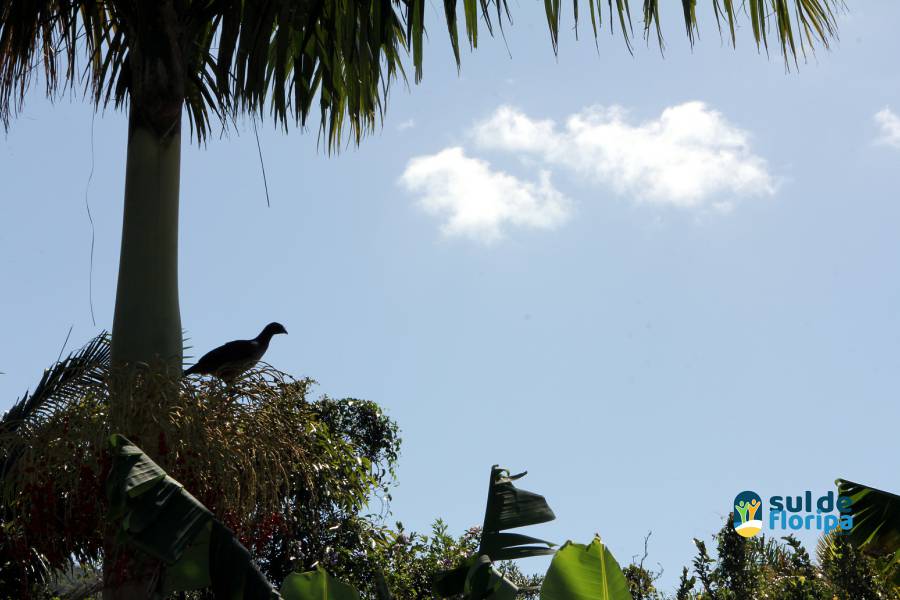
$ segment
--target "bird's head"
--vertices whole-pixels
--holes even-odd
[[[287,334],[287,331],[284,326],[276,322],[272,322],[265,327],[259,336],[262,337],[270,338],[274,335],[279,334]]]

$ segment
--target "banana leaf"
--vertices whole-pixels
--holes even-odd
[[[281,595],[284,600],[360,600],[359,594],[353,587],[333,577],[320,566],[315,570],[302,573],[292,573],[284,580],[281,590]]]
[[[440,571],[434,575],[432,584],[434,593],[437,598],[445,598],[461,594],[464,590],[469,570],[474,562],[475,557],[471,557],[460,565],[452,569]]]
[[[490,581],[492,599],[497,594],[507,594],[516,588],[507,580],[499,581],[497,571],[488,566],[494,561],[509,560],[555,553],[553,543],[523,534],[503,532],[503,530],[548,522],[556,518],[543,496],[517,487],[512,483],[527,474],[510,475],[509,471],[494,464],[491,470],[487,500],[481,538],[478,552],[453,569],[442,571],[434,575],[433,586],[435,594],[442,598],[465,593],[470,598],[467,588],[485,591],[479,586],[472,587],[476,581],[480,584]]]
[[[110,504],[110,517],[121,522],[119,536],[152,556],[169,564],[175,564],[200,531],[212,521],[213,514],[185,490],[181,484],[172,478],[150,458],[123,436],[115,434],[109,439],[113,462],[107,482],[107,494]]]
[[[852,502],[850,507],[853,518],[853,527],[844,533],[851,544],[870,554],[881,557],[889,557],[888,569],[896,571],[896,583],[900,586],[900,496],[839,478],[836,482],[839,495],[850,497]]]
[[[512,482],[521,478],[528,472],[510,476],[509,471],[494,464],[492,468],[483,528],[487,532],[496,532],[513,528],[538,524],[554,520],[555,515],[547,503],[544,497],[538,494],[516,488]]]
[[[514,533],[501,533],[503,530],[543,523],[554,520],[555,515],[542,495],[517,488],[512,482],[523,477],[527,472],[511,476],[507,470],[494,465],[491,471],[488,495],[479,550],[479,554],[489,556],[494,561],[515,559],[541,555],[554,554],[553,543],[526,535]]]
[[[555,553],[554,543],[522,534],[490,532],[483,532],[481,540],[481,551],[495,561],[510,560],[541,555],[551,555]],[[546,546],[534,546],[526,544],[543,544]]]
[[[557,552],[552,561],[541,588],[540,600],[632,600],[628,584],[616,560],[599,538],[595,537],[589,545],[566,543]]]
[[[853,519],[853,528],[846,534],[851,543],[860,548],[878,555],[892,554],[900,550],[900,496],[839,478],[836,483],[840,495],[850,497],[852,501],[851,508]]]
[[[494,600],[514,600],[518,592],[518,588],[495,569],[489,557],[482,555],[477,558],[467,574],[464,589],[466,600],[483,600],[487,598]]]
[[[109,439],[114,462],[107,483],[107,493],[110,505],[110,519],[117,523],[119,542],[126,542],[167,565],[163,587],[166,594],[209,587],[217,599],[268,600],[278,595],[253,562],[248,551],[238,542],[233,533],[213,516],[211,512],[137,447],[123,436],[115,434]]]

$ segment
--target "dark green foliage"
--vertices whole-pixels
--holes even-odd
[[[676,591],[675,600],[689,600],[692,596],[692,592],[696,583],[696,578],[689,575],[688,567],[684,567],[681,574],[678,587]]]
[[[702,588],[708,596],[710,600],[716,600],[717,596],[715,591],[717,586],[714,582],[714,576],[712,570],[712,566],[715,562],[709,555],[704,542],[695,538],[694,542],[697,548],[697,554],[693,560],[693,566]]]
[[[315,403],[313,408],[320,421],[328,426],[333,435],[338,436],[350,445],[358,456],[365,457],[374,465],[379,465],[379,476],[385,484],[394,479],[394,470],[399,454],[401,442],[398,426],[385,415],[377,404],[371,401],[350,398],[340,400],[324,397]],[[389,489],[386,484],[383,491],[389,501]]]
[[[373,572],[363,566],[363,558],[372,547],[381,543],[382,531],[376,524],[381,515],[359,515],[365,505],[380,504],[383,512],[387,509],[401,442],[397,425],[387,417],[374,402],[354,399],[336,400],[326,397],[311,405],[321,423],[327,426],[330,434],[344,441],[358,461],[367,461],[371,466],[367,489],[351,495],[300,485],[294,486],[292,496],[285,499],[284,520],[269,541],[256,547],[257,558],[270,581],[282,581],[290,571],[302,572],[313,568],[320,561],[337,573],[356,573],[355,577],[343,577],[358,586],[373,576]]]
[[[831,584],[836,594],[841,598],[850,598],[862,600],[900,599],[900,587],[896,587],[883,577],[887,561],[874,558],[853,546],[845,536],[836,535],[824,540],[819,547],[819,556],[822,574]]]
[[[646,600],[655,597],[656,591],[653,585],[653,578],[651,573],[638,565],[631,564],[622,569],[627,581],[628,581],[631,594],[635,600]]]
[[[123,0],[0,0],[0,121],[7,125],[38,73],[44,77],[46,95],[54,97],[67,88],[82,87],[96,106],[130,104],[161,127],[177,119],[183,104],[194,132],[201,141],[213,129],[213,118],[228,127],[240,114],[272,118],[279,126],[303,125],[318,112],[321,132],[330,149],[340,146],[345,119],[357,144],[383,114],[392,81],[405,77],[404,58],[411,53],[415,82],[422,78],[426,11],[438,8],[425,0],[277,0],[269,2],[242,2],[238,0],[209,0],[202,2],[127,2]],[[713,0],[710,4],[720,31],[726,27],[733,44],[738,16],[747,13],[756,45],[767,48],[772,33],[785,59],[802,55],[817,44],[826,46],[836,34],[835,12],[842,4],[835,0],[764,0]],[[480,22],[491,35],[510,15],[507,0],[448,0],[443,7],[453,55],[459,65],[461,29],[471,47],[477,46]],[[632,42],[632,13],[628,0],[588,0],[590,23],[595,37],[603,25],[617,29],[630,50]],[[645,0],[640,13],[645,37],[655,36],[662,46],[659,0]],[[553,51],[557,51],[559,32],[567,27],[561,20],[561,1],[544,2]],[[688,37],[694,42],[698,27],[695,1],[680,3]],[[582,5],[573,0],[576,22]]]
[[[849,542],[870,555],[878,557],[892,556],[886,563],[885,569],[888,576],[893,578],[895,584],[900,585],[900,496],[881,490],[839,478],[836,482],[840,494],[852,498],[853,527],[848,534]]]
[[[736,533],[732,527],[724,527],[717,536],[717,543],[718,565],[716,574],[719,586],[730,591],[725,597],[736,600],[754,600],[753,593],[757,586],[758,571],[754,568],[752,552],[755,549],[752,544],[747,544],[745,539]]]
[[[622,569],[623,574],[628,582],[629,586],[629,590],[633,600],[663,600],[665,596],[655,588],[655,583],[662,575],[662,566],[658,572],[644,566],[649,554],[649,542],[652,532],[649,532],[644,539],[644,551],[642,557],[638,561],[636,556],[632,558],[632,563]]]
[[[445,523],[439,519],[433,524],[430,536],[406,531],[401,523],[397,523],[395,530],[381,530],[380,543],[366,555],[356,557],[356,561],[365,562],[367,571],[380,570],[395,600],[414,600],[433,597],[433,573],[453,568],[477,551],[482,534],[480,527],[469,528],[460,536],[451,536]],[[540,576],[524,574],[517,564],[511,561],[504,561],[495,564],[496,569],[519,588],[539,587],[542,580]],[[353,568],[358,562],[347,560],[336,572],[343,578],[354,583],[365,598],[375,599],[374,581],[368,582],[359,580],[359,570]],[[538,597],[534,591],[518,596],[525,599]]]
[[[900,590],[886,576],[889,557],[873,558],[852,547],[845,536],[832,535],[819,544],[817,565],[796,538],[788,536],[778,540],[759,535],[747,540],[734,532],[730,515],[721,530],[715,536],[717,551],[715,558],[711,557],[703,541],[695,539],[697,553],[693,561],[693,576],[684,568],[674,600],[757,600],[763,598],[783,600],[900,600]]]
[[[424,535],[404,530],[402,523],[397,523],[395,531],[385,531],[385,543],[370,557],[384,573],[387,585],[396,600],[411,600],[432,596],[432,585],[434,573],[454,567],[477,550],[481,532],[479,528],[471,528],[459,536],[449,535],[447,525],[439,518],[432,526],[431,535]]]
[[[638,564],[633,563],[621,569],[629,585],[629,590],[634,600],[664,600],[664,595],[655,586],[655,581],[660,575]]]

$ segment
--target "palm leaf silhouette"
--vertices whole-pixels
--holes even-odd
[[[73,352],[46,370],[32,393],[27,392],[0,418],[0,437],[3,463],[0,477],[1,481],[20,456],[24,442],[32,431],[51,415],[68,404],[84,397],[87,392],[103,384],[108,374],[110,352],[109,335],[104,331],[78,350]]]

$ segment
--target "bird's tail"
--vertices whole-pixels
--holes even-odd
[[[195,374],[199,371],[195,370],[197,369],[197,365],[196,364],[191,367],[185,371],[183,372],[183,376],[187,376],[193,374]]]

